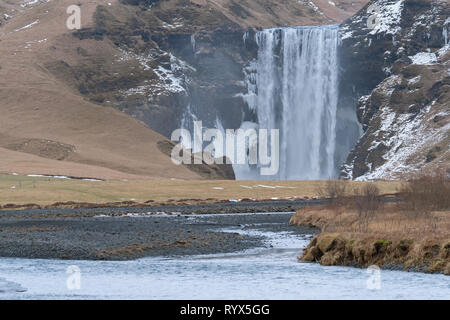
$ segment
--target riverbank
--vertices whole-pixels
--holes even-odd
[[[450,276],[450,211],[414,212],[402,209],[398,204],[388,203],[365,217],[361,217],[361,213],[351,207],[343,205],[339,206],[326,205],[318,207],[309,207],[298,210],[289,222],[297,226],[314,226],[320,229],[321,233],[316,236],[304,250],[300,261],[317,262],[325,266],[344,266],[367,267],[371,265],[376,265],[382,268],[424,272],[429,273],[443,273]]]
[[[44,213],[37,210],[4,212],[0,213],[0,257],[79,260],[131,260],[151,256],[155,257],[180,256],[207,254],[229,253],[264,246],[264,239],[222,230],[233,228],[242,229],[251,228],[260,228],[270,232],[281,232],[288,231],[299,234],[314,234],[318,230],[308,226],[299,229],[288,224],[291,213],[251,214],[230,214],[198,215],[175,213],[151,213],[117,208],[117,210],[109,214],[105,211],[98,212],[91,211],[83,215],[83,210],[77,212],[73,211]]]
[[[382,272],[379,289],[373,289],[366,285],[371,276],[366,269],[342,267],[325,267],[315,263],[299,263],[297,259],[299,253],[310,241],[311,235],[298,233],[301,228],[289,226],[288,222],[292,214],[278,213],[274,222],[253,220],[249,224],[228,227],[219,230],[262,238],[262,245],[249,250],[232,253],[162,257],[148,257],[129,261],[68,260],[0,258],[0,299],[57,299],[61,300],[76,299],[134,299],[221,300],[232,299],[249,300],[348,299],[371,299],[375,300],[392,299],[448,299],[450,290],[446,276],[388,270]],[[80,272],[80,287],[76,290],[69,289],[67,282],[75,270]],[[195,216],[199,219],[190,222],[199,224],[213,223],[209,216]],[[266,214],[257,214],[253,219],[259,219]]]

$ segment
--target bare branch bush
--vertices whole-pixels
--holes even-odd
[[[402,186],[399,192],[399,196],[400,200],[398,204],[400,208],[406,211],[411,215],[416,217],[427,216],[432,211],[442,211],[450,209],[450,180],[447,173],[444,171],[439,171],[430,175],[422,174],[414,177]]]
[[[320,198],[328,200],[331,205],[334,206],[341,205],[345,205],[348,201],[348,190],[349,190],[347,181],[328,181],[325,185],[318,188],[317,192]]]
[[[353,203],[358,215],[358,224],[361,232],[367,232],[370,221],[374,218],[376,213],[382,208],[383,203],[380,198],[380,190],[374,183],[369,183],[359,188],[355,186],[354,191]]]

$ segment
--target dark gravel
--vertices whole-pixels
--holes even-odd
[[[120,216],[130,213],[155,213],[164,212],[170,214],[174,213],[191,214],[206,214],[229,213],[277,212],[288,212],[295,211],[300,208],[306,206],[323,204],[324,200],[272,200],[258,202],[254,201],[233,203],[231,202],[188,205],[176,205],[154,206],[143,207],[91,208],[63,209],[36,209],[14,210],[0,210],[0,219],[7,217],[8,218],[14,217],[19,218],[24,217],[28,219],[32,217],[40,218],[45,217],[90,217],[99,215]]]
[[[166,207],[149,210],[145,208],[123,208],[6,211],[0,212],[0,257],[8,257],[99,260],[126,260],[149,256],[170,256],[234,252],[250,248],[263,246],[263,239],[256,237],[242,236],[237,233],[221,232],[225,228],[244,228],[261,229],[269,231],[290,231],[301,234],[311,234],[317,231],[313,228],[301,228],[292,226],[288,223],[292,213],[255,214],[205,215],[181,214],[183,212],[200,212],[213,211],[214,206],[204,205],[202,206]],[[247,210],[264,211],[274,207],[278,211],[285,207],[281,205],[277,206],[272,202],[249,206],[241,206],[234,204],[222,206],[227,210],[239,208]],[[126,214],[143,214],[162,211],[172,213],[168,215],[153,214],[143,217],[131,217]],[[302,201],[301,207],[306,204]]]

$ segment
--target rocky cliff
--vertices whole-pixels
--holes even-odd
[[[193,120],[200,117],[206,127],[214,127],[218,118],[226,128],[237,128],[242,122],[247,106],[241,97],[242,92],[246,92],[243,69],[257,56],[253,33],[262,28],[283,25],[327,24],[333,21],[322,12],[315,9],[308,3],[292,3],[292,11],[286,12],[280,5],[270,4],[262,6],[256,1],[244,6],[234,2],[226,2],[220,7],[210,1],[123,1],[117,6],[98,6],[94,16],[95,25],[73,34],[79,39],[107,39],[115,44],[119,53],[115,55],[113,62],[89,57],[86,62],[73,66],[67,71],[75,74],[77,89],[96,103],[111,105],[131,115],[166,136],[182,125],[189,127]],[[448,118],[449,100],[448,46],[449,6],[445,0],[379,0],[371,2],[341,25],[341,40],[340,59],[341,73],[338,131],[353,132],[347,141],[341,140],[341,153],[346,153],[354,146],[354,135],[363,134],[346,160],[339,154],[337,161],[344,162],[341,172],[342,178],[361,179],[399,178],[414,171],[448,165],[449,122]],[[346,120],[346,114],[356,111],[363,133]],[[94,69],[90,63],[102,66]]]
[[[71,3],[64,1],[6,1],[0,0],[0,39],[2,43],[1,72],[9,84],[30,82],[32,90],[37,83],[44,89],[55,91],[55,80],[65,87],[57,90],[60,98],[50,99],[47,93],[45,105],[61,108],[56,102],[72,96],[83,100],[76,105],[86,105],[88,111],[110,112],[96,107],[113,107],[166,137],[182,125],[187,126],[197,117],[202,119],[205,127],[215,127],[218,118],[225,128],[237,128],[241,123],[248,107],[241,95],[248,90],[245,84],[246,68],[255,57],[257,49],[253,34],[263,28],[282,26],[332,24],[354,15],[341,24],[339,110],[338,133],[351,132],[348,139],[340,141],[338,163],[345,162],[340,173],[343,178],[362,179],[396,178],[420,169],[448,166],[449,160],[449,53],[448,30],[450,26],[448,1],[442,0],[374,0],[358,11],[367,0],[350,1],[294,0],[277,1],[263,0],[234,1],[186,0],[118,0],[108,2],[94,1],[81,4],[82,30],[70,31],[65,28],[65,8]],[[25,115],[10,117],[4,112],[4,131],[24,139],[59,141],[61,136],[59,129],[53,134],[40,133],[36,120],[45,122],[43,116]],[[51,113],[55,126],[74,112],[82,120],[95,118],[80,107],[76,110]],[[67,132],[67,139],[59,142],[81,151],[86,140],[75,141],[75,134]],[[32,111],[39,99],[29,90],[24,92]],[[136,134],[127,129],[115,135],[134,141]],[[19,128],[14,121],[29,119],[33,125]],[[15,105],[23,106],[25,102],[3,99],[16,112]],[[361,128],[355,127],[353,119],[356,110]],[[123,165],[122,155],[114,166],[120,169]],[[99,158],[91,163],[104,165],[104,160]],[[121,138],[109,143],[120,144]],[[32,81],[34,72],[40,76]],[[355,137],[361,135],[355,147]],[[87,162],[84,155],[79,161]],[[345,155],[353,148],[346,160]]]
[[[247,107],[240,95],[245,89],[243,68],[256,56],[256,45],[251,35],[257,29],[287,25],[314,25],[336,23],[353,13],[366,1],[337,1],[332,5],[320,2],[287,0],[282,2],[253,0],[243,3],[231,0],[217,2],[204,0],[122,0],[112,5],[99,5],[93,15],[93,23],[72,34],[76,41],[67,37],[64,41],[67,45],[60,50],[70,51],[72,59],[59,59],[63,52],[55,53],[54,61],[46,66],[54,74],[95,103],[114,107],[141,121],[158,132],[169,137],[172,131],[183,124],[188,127],[197,116],[202,118],[204,126],[214,127],[217,118],[228,128],[236,128],[241,124],[243,111]]]
[[[29,174],[42,173],[54,175],[89,176],[105,179],[151,177],[177,178],[222,177],[234,177],[228,168],[206,168],[193,172],[182,167],[174,167],[160,142],[167,143],[163,136],[167,137],[184,122],[193,123],[189,115],[201,115],[205,126],[214,126],[218,117],[229,128],[240,125],[243,110],[246,106],[238,95],[245,89],[243,67],[256,53],[251,41],[244,41],[245,31],[285,25],[312,25],[337,23],[355,13],[366,0],[339,0],[335,1],[311,0],[249,0],[245,1],[225,0],[94,0],[77,2],[81,11],[81,30],[70,30],[65,26],[68,17],[67,8],[75,3],[69,0],[0,0],[0,106],[2,113],[0,120],[0,148],[4,156],[0,160],[0,172]]]
[[[356,106],[358,118],[362,126],[364,133],[342,167],[341,177],[361,180],[387,178],[406,178],[409,174],[422,170],[430,170],[440,167],[448,168],[450,157],[449,149],[450,109],[450,56],[448,36],[448,30],[450,26],[450,7],[448,1],[436,0],[377,0],[371,2],[357,14],[341,25],[341,66],[343,71],[340,91],[342,103]]]

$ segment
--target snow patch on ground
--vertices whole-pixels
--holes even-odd
[[[46,175],[34,174],[30,174],[26,176],[31,177],[47,177],[59,179],[70,179],[69,177],[65,176],[58,176]]]
[[[41,21],[38,19],[33,22],[25,26],[14,30],[16,32],[31,28],[34,25],[39,23]]]
[[[421,75],[419,75],[415,77],[409,80],[408,79],[408,84],[414,84],[420,81],[421,79]]]
[[[102,181],[102,180],[91,178],[76,178],[65,176],[51,175],[33,174],[29,174],[26,176],[31,177],[42,177],[46,178],[63,179],[75,180],[92,181]]]
[[[185,25],[184,24],[182,20],[183,19],[177,18],[176,19],[175,18],[171,24],[166,22],[162,21],[162,26],[167,29],[176,29],[181,27]]]
[[[413,64],[420,65],[429,65],[436,64],[437,62],[437,58],[435,53],[421,52],[420,52],[413,56],[409,56],[409,57],[412,61]]]
[[[275,185],[277,186],[272,186],[259,184],[259,185],[248,186],[244,185],[240,185],[240,187],[248,189],[261,188],[278,189],[295,189],[295,187],[285,186]]]
[[[49,39],[46,38],[45,39],[37,40],[27,41],[24,47],[25,49],[29,49],[34,44],[40,44],[45,42]]]

